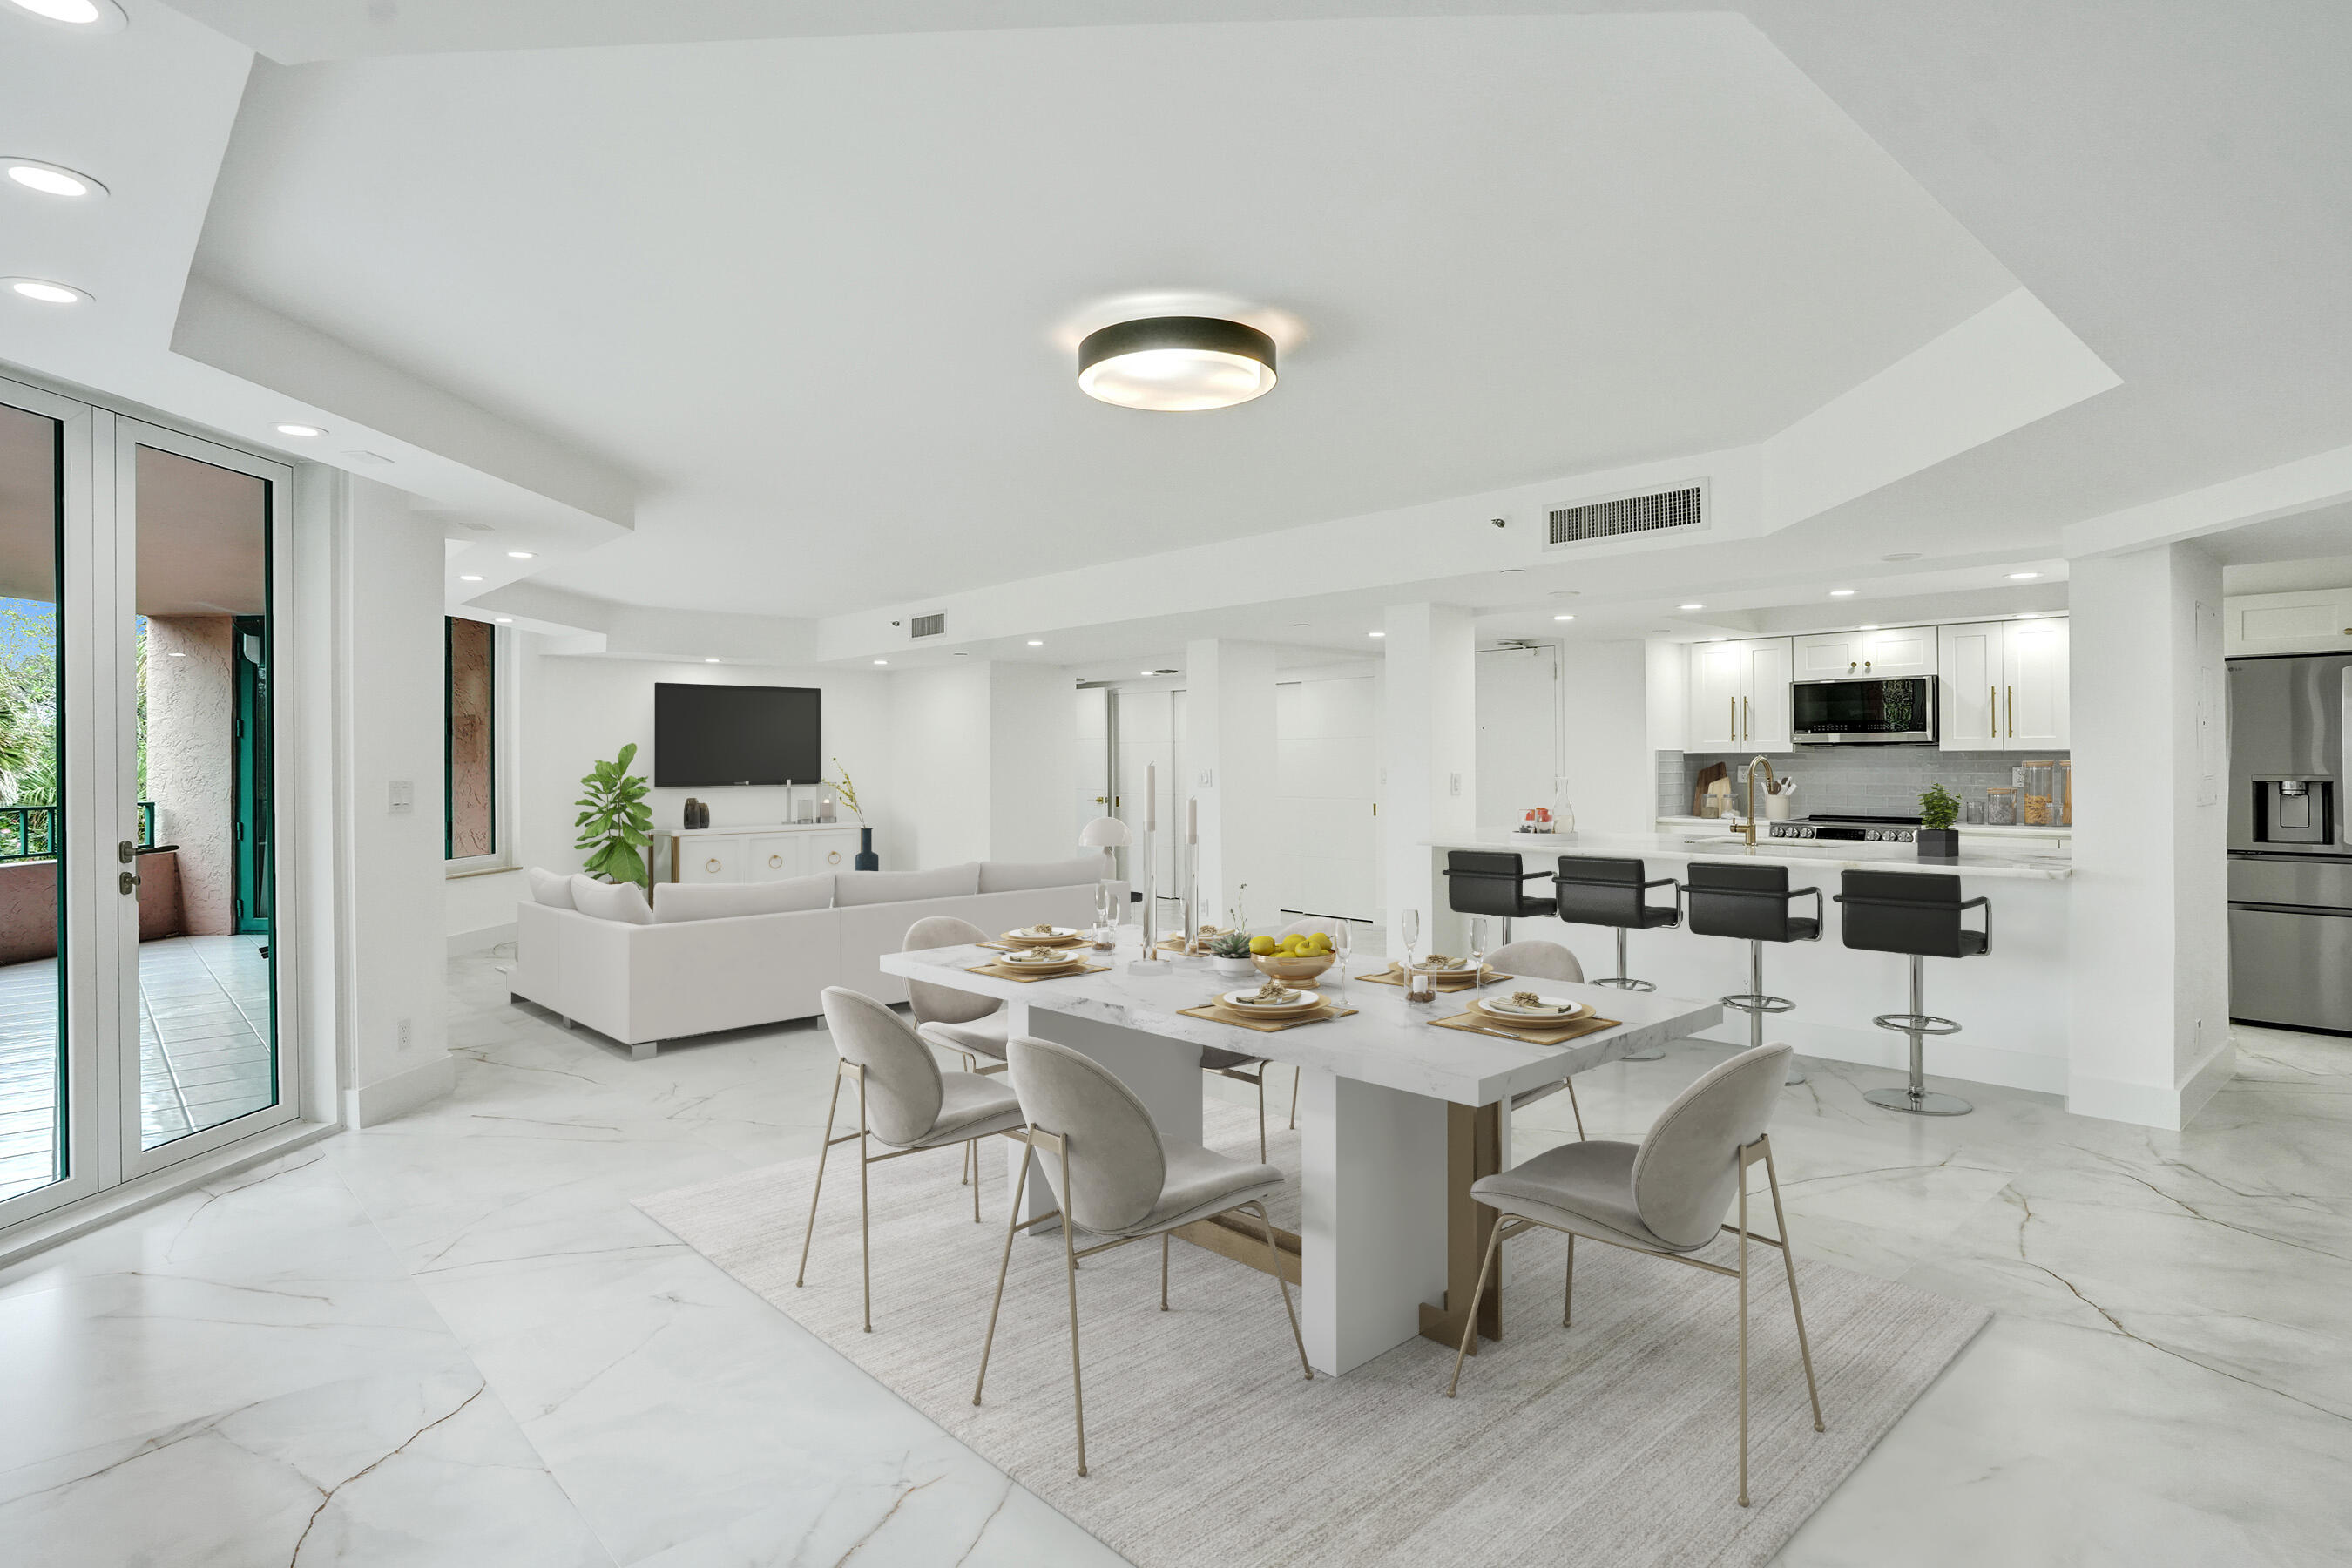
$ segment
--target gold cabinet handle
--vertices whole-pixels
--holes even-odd
[[[714,858],[706,860],[706,870],[709,872],[717,872],[720,868],[720,861]]]
[[[1752,738],[1752,723],[1749,713],[1749,700],[1744,696],[1739,700],[1741,715],[1740,738],[1745,741]]]
[[[781,856],[772,854],[768,861],[772,868],[781,868]]]
[[[2006,734],[2010,739],[2014,737],[2014,689],[2012,685],[2005,689],[2007,695],[2007,724]]]
[[[1988,691],[1989,709],[1988,713],[1989,739],[2001,739],[2000,710],[1998,689],[1989,685]]]
[[[828,853],[828,864],[838,864],[841,858],[841,855],[838,849]]]

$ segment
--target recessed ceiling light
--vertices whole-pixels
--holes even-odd
[[[523,560],[534,558],[533,552],[523,551],[509,551],[506,552],[509,558]]]
[[[1044,646],[1042,639],[1028,639],[1026,645],[1030,647],[1039,647]]]
[[[496,617],[496,624],[502,625],[509,625],[512,624],[512,617]]]
[[[18,7],[46,20],[100,31],[118,31],[128,23],[125,15],[112,0],[13,0]]]
[[[69,199],[96,199],[107,195],[106,187],[90,176],[58,165],[27,158],[0,156],[0,165],[14,183],[36,193]]]
[[[1552,617],[1555,622],[1566,622],[1574,620],[1575,616],[1571,614],[1560,614]]]
[[[2009,580],[2015,581],[2032,580],[2042,574],[2038,572],[2027,571],[2011,573],[2008,574]]]
[[[23,298],[47,304],[68,305],[90,301],[92,297],[86,291],[71,286],[47,279],[16,277],[5,279],[12,291]]]
[[[479,582],[485,580],[481,574],[460,574],[459,580],[465,582]]]
[[[273,426],[277,432],[287,436],[306,438],[319,437],[328,433],[325,429],[312,425],[295,423],[281,423]]]
[[[1701,610],[1706,607],[1703,604],[1696,603],[1687,603],[1678,605],[1679,609],[1685,611],[1695,611]]]
[[[1265,333],[1238,321],[1202,316],[1163,316],[1116,323],[1088,334],[1078,346],[1079,388],[1088,395],[1118,405],[1150,411],[1201,411],[1232,406],[1261,396],[1276,384],[1275,341]]]
[[[1857,591],[1850,588],[1843,588],[1830,591],[1830,597],[1843,597],[1853,596]]]
[[[1384,630],[1374,630],[1367,634],[1370,637],[1378,638],[1384,637],[1385,634]]]
[[[704,662],[713,664],[721,662],[718,658],[705,658]]]
[[[884,658],[877,658],[872,661],[875,666],[883,666],[887,665],[888,661]]]

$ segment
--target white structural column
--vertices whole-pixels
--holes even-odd
[[[2228,1034],[2225,684],[2221,625],[2221,575],[2215,560],[2189,543],[2077,559],[2071,563],[2071,710],[2075,801],[2069,945],[2074,965],[2069,1040],[2069,1110],[2164,1129],[2183,1126],[2234,1070]],[[1996,944],[2001,943],[1998,889],[1993,893]]]
[[[1221,925],[1244,883],[1249,885],[1248,915],[1253,925],[1278,924],[1277,852],[1283,826],[1276,813],[1276,665],[1273,647],[1220,639],[1191,641],[1187,649],[1184,770],[1175,793],[1174,841],[1181,847],[1187,797],[1198,797],[1200,818],[1200,919]]]
[[[1419,1334],[1421,1304],[1443,1302],[1446,1285],[1446,1107],[1444,1102],[1309,1068],[1300,1078],[1302,1297],[1301,1326],[1311,1367],[1339,1376]]]
[[[1409,909],[1420,911],[1424,949],[1445,920],[1446,903],[1428,843],[1434,839],[1468,837],[1475,825],[1476,742],[1475,642],[1472,613],[1465,607],[1422,603],[1391,605],[1384,613],[1385,697],[1381,852],[1385,857],[1388,939],[1391,956],[1401,952],[1402,915]]]

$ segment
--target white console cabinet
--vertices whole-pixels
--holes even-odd
[[[761,825],[696,829],[656,829],[654,879],[690,883],[735,883],[765,881],[853,868],[860,839],[857,828],[830,823]]]

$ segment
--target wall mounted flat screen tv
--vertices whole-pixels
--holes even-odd
[[[821,690],[810,688],[656,683],[654,747],[654,783],[661,787],[817,783],[822,775]]]

